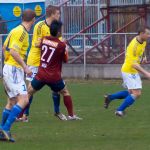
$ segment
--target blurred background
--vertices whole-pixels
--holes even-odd
[[[67,40],[67,42],[69,49],[69,64],[64,65],[63,73],[64,77],[70,78],[120,78],[120,67],[124,60],[125,52],[127,46],[129,42],[137,33],[139,27],[144,26],[150,26],[150,0],[86,0],[6,0],[8,1],[0,0],[0,48],[4,40],[9,31],[20,23],[21,19],[21,14],[24,9],[29,8],[33,9],[37,15],[36,21],[45,19],[45,8],[49,5],[55,5],[60,7],[61,11],[61,19],[64,25],[63,37]],[[150,54],[149,50],[150,44],[148,40],[146,51],[147,59],[150,60]],[[1,56],[1,69],[2,67],[2,54]],[[31,32],[31,40],[32,38],[32,30]],[[145,67],[149,67],[148,63]]]

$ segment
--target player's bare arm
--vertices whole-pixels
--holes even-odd
[[[3,55],[6,60],[5,56],[6,58],[5,54],[6,46],[3,46],[2,49]]]
[[[147,71],[142,67],[138,64],[137,63],[132,65],[134,69],[135,69],[149,79],[150,79],[150,73]]]

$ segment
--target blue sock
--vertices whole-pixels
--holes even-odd
[[[2,113],[2,118],[1,125],[2,127],[5,123],[11,111],[11,110],[5,108]]]
[[[119,92],[109,95],[108,96],[110,100],[121,99],[122,99],[126,98],[129,94],[129,92],[127,91],[119,91]]]
[[[31,96],[29,100],[29,104],[27,106],[24,112],[25,115],[28,116],[29,116],[30,106],[32,102],[33,98],[33,96]]]
[[[136,98],[135,99],[134,95],[130,95],[130,93],[125,99],[118,109],[116,110],[119,111],[123,111],[128,107],[134,103]]]
[[[59,113],[60,111],[60,107],[59,109],[60,103],[60,95],[57,93],[53,92],[52,95],[53,100],[54,104],[54,109],[55,113]]]
[[[11,127],[11,126],[14,122],[17,117],[18,117],[22,110],[22,109],[19,105],[15,104],[17,105],[14,105],[10,114],[4,125],[5,126],[2,126],[3,129],[7,131],[9,131]]]

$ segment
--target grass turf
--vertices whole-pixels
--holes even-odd
[[[12,136],[16,139],[16,143],[0,142],[0,150],[49,150],[47,149],[56,150],[121,150],[149,150],[150,148],[150,107],[149,91],[150,87],[150,82],[146,81],[143,85],[143,94],[140,99],[136,102],[134,106],[129,108],[127,111],[127,115],[123,118],[119,118],[114,115],[115,108],[122,102],[120,100],[113,102],[108,110],[103,109],[103,94],[108,93],[115,92],[122,89],[121,85],[121,81],[113,81],[99,80],[97,81],[68,81],[68,87],[72,95],[76,114],[77,114],[84,119],[81,121],[69,121],[63,122],[54,117],[53,112],[53,105],[49,90],[47,87],[44,88],[34,96],[33,103],[31,107],[31,111],[29,123],[15,123],[12,128]],[[2,81],[0,87],[1,95],[0,100],[0,110],[1,112],[3,107],[6,102],[6,97],[3,91]],[[64,107],[63,101],[61,99],[61,111],[66,114],[66,111]]]

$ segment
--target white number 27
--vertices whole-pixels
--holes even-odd
[[[42,52],[44,49],[43,55],[42,53],[41,59],[42,61],[46,61],[48,64],[48,61],[49,63],[55,51],[55,48],[49,47],[45,45],[42,46]],[[49,49],[50,50],[51,50],[49,57],[48,56],[47,60],[45,60],[44,56],[45,56]]]

